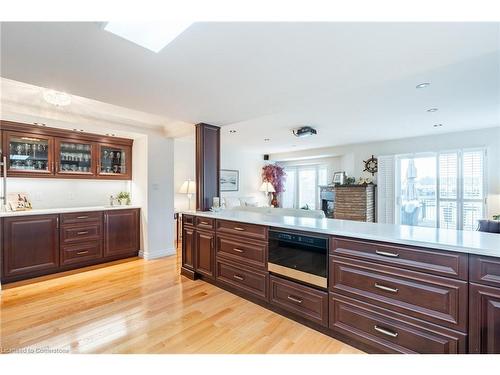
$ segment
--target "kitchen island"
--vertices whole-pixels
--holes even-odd
[[[183,220],[182,274],[191,278],[201,278],[366,351],[380,353],[500,353],[500,236],[494,234],[326,219],[287,217],[228,210],[216,213],[208,212],[184,212]]]

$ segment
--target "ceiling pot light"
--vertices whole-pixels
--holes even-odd
[[[437,112],[438,110],[438,108],[431,108],[426,111],[428,112]]]
[[[425,82],[423,83],[421,83],[416,86],[417,89],[425,88],[431,85],[429,84],[431,83]]]
[[[67,93],[54,90],[45,90],[43,93],[43,97],[46,102],[53,105],[58,106],[66,106],[70,104],[72,100],[71,95],[67,94]]]
[[[229,133],[233,134],[237,132],[238,131],[232,129],[228,131],[230,132]]]
[[[265,138],[264,141],[267,142],[271,140],[269,138]]]
[[[444,125],[442,124],[434,124],[433,127],[436,128],[441,127]]]

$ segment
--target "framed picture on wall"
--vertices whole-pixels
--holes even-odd
[[[220,172],[220,191],[223,192],[234,191],[238,191],[239,189],[239,171],[237,170],[229,170],[221,169]]]

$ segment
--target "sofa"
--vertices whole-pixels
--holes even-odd
[[[224,197],[223,201],[225,208],[229,210],[235,210],[265,214],[279,216],[283,216],[302,217],[320,219],[325,218],[325,213],[321,210],[309,210],[289,208],[275,208],[267,206],[262,206],[260,201],[253,197]]]

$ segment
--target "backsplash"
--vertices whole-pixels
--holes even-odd
[[[8,178],[8,182],[7,189],[8,193],[19,192],[25,192],[29,195],[34,209],[59,208],[108,205],[110,195],[116,196],[121,191],[126,191],[130,192],[130,181],[80,180],[22,178]]]

